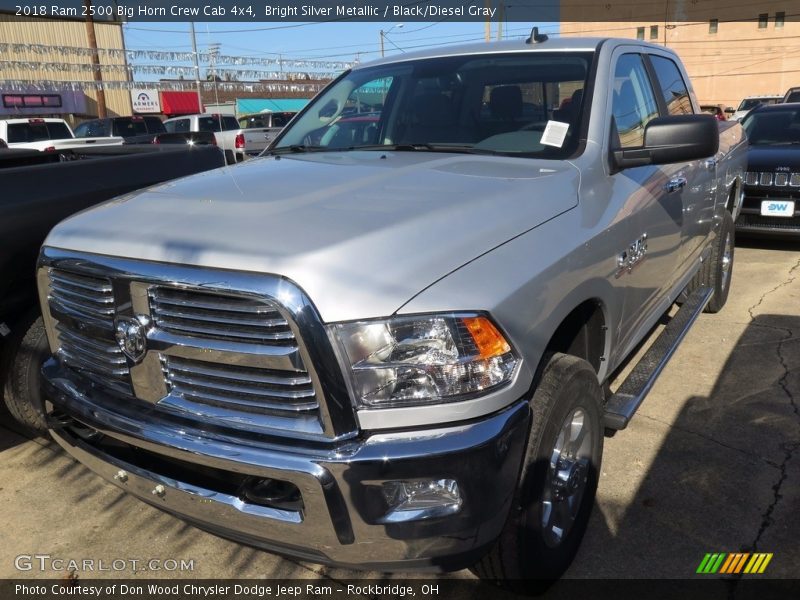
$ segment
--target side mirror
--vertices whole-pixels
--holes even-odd
[[[736,110],[732,107],[729,106],[724,109],[724,112],[728,114],[732,114],[736,112]]]
[[[644,135],[644,144],[641,148],[627,149],[620,149],[613,151],[613,160],[618,169],[640,166],[685,162],[710,157],[716,154],[719,148],[719,137],[718,120],[712,115],[704,114],[680,115],[654,118],[646,125]]]

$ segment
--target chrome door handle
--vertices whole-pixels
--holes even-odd
[[[664,188],[667,193],[672,193],[677,191],[681,189],[686,186],[688,180],[684,177],[676,177],[669,180],[664,186]]]

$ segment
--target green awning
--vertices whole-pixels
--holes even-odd
[[[236,99],[236,115],[243,115],[259,113],[263,111],[286,112],[295,112],[301,110],[309,101],[309,99]]]

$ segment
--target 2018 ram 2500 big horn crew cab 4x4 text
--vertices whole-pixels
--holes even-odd
[[[112,201],[60,223],[45,241],[37,274],[53,358],[43,366],[53,436],[69,453],[108,480],[146,501],[222,535],[307,560],[367,568],[462,567],[471,564],[482,575],[509,579],[557,576],[568,566],[584,532],[596,489],[605,427],[623,429],[690,324],[703,309],[720,310],[729,292],[733,254],[732,202],[738,197],[745,158],[742,129],[734,124],[720,137],[716,119],[701,113],[679,58],[665,48],[629,40],[569,39],[545,41],[537,34],[532,41],[454,47],[361,65],[337,78],[294,119],[263,156],[227,171],[206,173]],[[609,398],[603,386],[676,300],[681,307],[631,375]],[[338,129],[343,116],[354,119],[360,105],[370,112],[369,127]]]

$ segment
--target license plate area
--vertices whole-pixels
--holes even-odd
[[[761,203],[761,216],[784,217],[794,217],[795,201],[783,200],[773,199],[775,200],[763,200]]]

